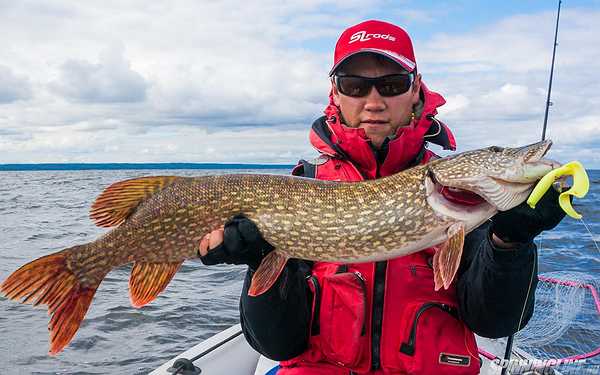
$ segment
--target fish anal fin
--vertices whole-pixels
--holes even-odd
[[[288,260],[288,257],[275,250],[267,254],[254,274],[252,280],[248,293],[249,295],[254,297],[264,293],[271,288],[283,270]]]
[[[83,285],[67,265],[68,252],[77,251],[84,246],[75,246],[75,247],[42,257],[24,265],[9,276],[0,286],[0,290],[7,298],[29,304],[48,306],[48,313],[51,317],[48,326],[50,337],[50,343],[49,354],[54,355],[59,353],[72,339],[79,328],[92,300],[101,279],[93,281],[93,285]]]
[[[136,262],[132,269],[129,281],[129,295],[132,306],[139,308],[154,300],[167,286],[183,262],[171,263],[154,263]]]
[[[118,225],[124,221],[135,209],[139,203],[156,192],[161,190],[180,177],[170,176],[159,176],[155,177],[145,177],[117,182],[108,187],[97,197],[90,210],[90,217],[98,227],[110,227]]]
[[[465,232],[465,227],[463,223],[459,222],[451,225],[447,230],[448,240],[439,246],[433,258],[434,282],[436,291],[442,288],[448,289],[452,282],[459,268],[464,244]]]

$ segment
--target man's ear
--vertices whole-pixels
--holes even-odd
[[[421,79],[421,74],[417,74],[413,82],[412,89],[413,101],[412,99],[413,105],[414,105],[418,103],[420,99]]]
[[[333,100],[335,105],[339,107],[340,106],[339,101],[339,97],[340,95],[334,82],[334,80],[335,79],[331,78],[331,84],[332,88],[331,88],[333,95]]]

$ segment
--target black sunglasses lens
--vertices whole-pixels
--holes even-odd
[[[400,95],[408,91],[412,83],[412,74],[395,74],[376,78],[369,78],[357,76],[337,76],[335,79],[336,85],[339,91],[346,96],[357,97],[363,97],[369,94],[371,87],[374,85],[381,96],[387,97]]]
[[[382,77],[375,83],[377,90],[381,96],[393,96],[400,95],[406,93],[409,89],[412,83],[412,76],[407,74],[403,74],[401,75],[397,75]]]
[[[367,80],[361,77],[345,76],[337,76],[336,81],[338,90],[343,94],[347,96],[356,97],[360,97],[365,96],[368,94],[371,87],[371,83]]]

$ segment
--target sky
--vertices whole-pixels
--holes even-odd
[[[0,1],[0,163],[155,162],[292,163],[317,156],[307,139],[311,122],[322,114],[329,94],[328,72],[332,64],[334,43],[345,28],[367,19],[381,19],[404,27],[412,37],[419,70],[429,89],[441,93],[447,100],[437,117],[454,130],[460,152],[489,145],[514,146],[535,142],[541,137],[556,18],[557,1],[432,1],[348,0],[178,1],[162,2],[110,0],[89,2],[59,0],[39,1]],[[587,168],[600,168],[600,1],[563,1],[547,137],[555,141],[549,157],[560,161],[581,160]]]

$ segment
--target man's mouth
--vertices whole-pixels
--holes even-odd
[[[365,120],[360,122],[363,124],[374,125],[384,125],[389,123],[388,121],[380,120]]]

